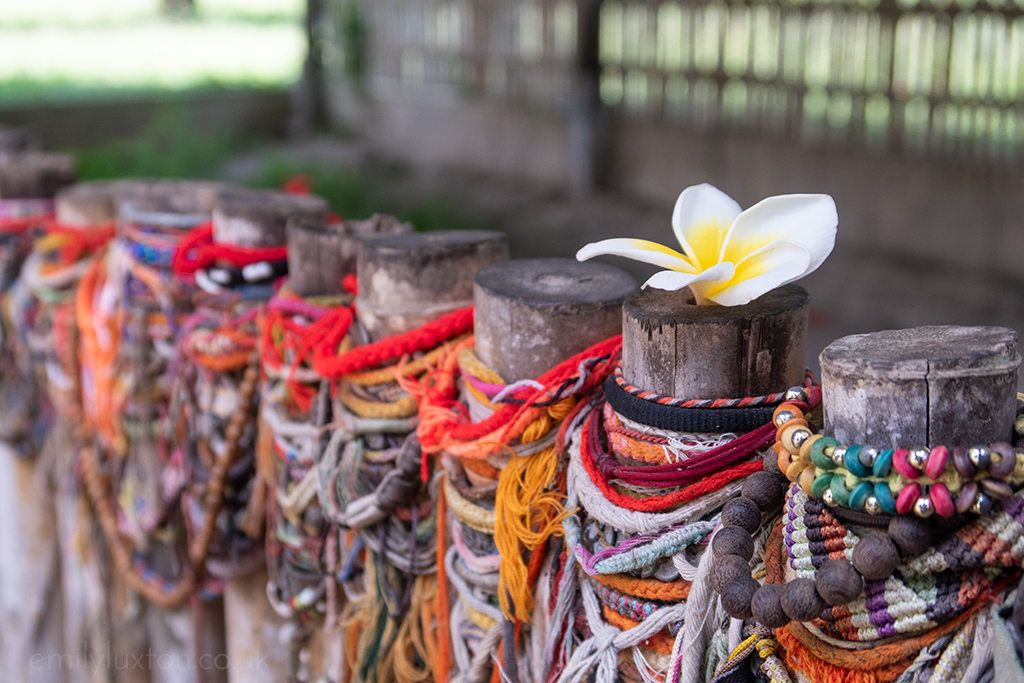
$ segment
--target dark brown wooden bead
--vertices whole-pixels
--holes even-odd
[[[1012,473],[1016,465],[1016,454],[1013,448],[1009,443],[1003,442],[994,442],[989,447],[992,454],[992,459],[989,468],[989,474],[996,479],[1004,479]]]
[[[721,594],[722,606],[728,615],[737,619],[749,619],[753,617],[751,609],[751,602],[760,585],[755,579],[748,575],[735,578],[726,585]]]
[[[978,482],[982,491],[998,501],[1006,500],[1013,496],[1013,490],[1011,486],[1004,482],[991,479],[983,479]]]
[[[815,581],[817,593],[829,604],[834,605],[847,604],[857,598],[863,590],[863,578],[851,564],[844,560],[829,560],[818,570]]]
[[[744,576],[750,576],[750,569],[749,562],[741,557],[736,555],[726,555],[722,556],[716,556],[712,565],[710,576],[710,584],[713,590],[719,593],[723,591],[725,586],[733,579]]]
[[[952,457],[955,469],[964,478],[969,479],[975,476],[977,469],[968,457],[966,448],[961,446],[953,448]]]
[[[782,504],[785,493],[785,487],[778,477],[770,473],[762,471],[751,474],[744,482],[741,490],[743,497],[750,499],[757,505],[762,512],[773,511]]]
[[[712,541],[712,549],[716,559],[729,555],[736,555],[748,561],[752,558],[754,551],[754,543],[750,534],[739,527],[722,527],[715,535]]]
[[[782,608],[791,620],[803,622],[810,621],[819,618],[828,605],[817,592],[815,580],[806,578],[799,578],[791,581],[786,584],[781,600]]]
[[[749,534],[755,534],[761,526],[761,511],[757,504],[752,500],[741,496],[728,501],[723,508],[721,519],[723,526],[731,526],[741,528]]]
[[[773,451],[768,451],[762,458],[763,465],[765,471],[782,478],[784,474],[779,468],[778,459]]]
[[[790,619],[782,607],[781,600],[784,590],[782,586],[775,584],[766,584],[756,591],[751,601],[751,609],[754,619],[759,623],[769,628],[779,628],[789,623]]]
[[[915,556],[927,550],[933,539],[932,525],[926,521],[913,515],[897,515],[891,519],[888,529],[888,535],[896,545],[900,552],[905,557]]]
[[[887,536],[883,534],[871,534],[862,538],[853,549],[852,556],[852,563],[854,567],[865,580],[883,580],[891,576],[898,566],[900,557],[895,543]]]

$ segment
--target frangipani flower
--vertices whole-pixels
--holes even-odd
[[[643,286],[672,291],[689,286],[699,304],[707,301],[728,306],[745,304],[779,286],[796,280],[816,270],[833,250],[838,220],[835,204],[829,195],[798,194],[770,197],[743,211],[733,199],[708,183],[684,189],[676,203],[672,220],[674,231],[684,253],[647,240],[625,238],[604,240],[586,245],[576,255],[582,261],[600,255],[618,255],[668,268],[651,277]]]

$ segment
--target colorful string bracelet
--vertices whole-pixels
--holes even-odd
[[[607,401],[622,417],[658,429],[677,432],[698,433],[748,432],[770,423],[773,419],[774,409],[771,405],[732,405],[733,399],[720,399],[721,404],[717,407],[684,407],[688,402],[678,405],[665,404],[643,398],[632,393],[618,383],[610,376],[604,385]],[[809,374],[804,386],[793,387],[782,393],[781,398],[795,402],[816,405],[820,402],[820,388],[814,384],[813,378]]]
[[[780,469],[790,481],[797,483],[809,495],[823,500],[826,504],[874,514],[915,514],[923,519],[935,515],[950,517],[957,513],[985,514],[991,510],[995,502],[1005,500],[1013,495],[1014,487],[1024,483],[1024,453],[1018,452],[1007,442],[998,442],[985,446],[882,449],[860,444],[843,446],[834,438],[814,433],[803,418],[803,410],[794,403],[785,402],[777,407],[772,419],[777,429],[775,451]]]

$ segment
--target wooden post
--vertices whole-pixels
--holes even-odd
[[[326,200],[318,196],[289,194],[267,190],[249,190],[238,188],[233,188],[219,192],[213,212],[213,231],[214,241],[244,247],[269,247],[282,246],[287,243],[286,226],[289,220],[303,221],[315,226],[325,226],[328,207]]]
[[[361,238],[379,234],[393,234],[413,232],[412,224],[401,222],[392,215],[375,214],[367,220],[347,220],[340,223],[325,223],[296,218],[287,225],[287,242],[289,246],[289,287],[303,297],[340,293],[344,290],[341,283],[345,276],[355,272],[357,255]]]
[[[737,398],[770,394],[802,383],[805,369],[805,344],[810,296],[801,286],[791,284],[776,289],[743,306],[695,305],[687,289],[675,292],[652,289],[642,290],[627,298],[624,307],[623,373],[627,381],[645,390],[665,395],[691,399]]]
[[[59,535],[54,502],[37,448],[38,395],[33,376],[23,374],[29,369],[14,361],[11,340],[5,339],[0,377],[0,433],[5,438],[0,443],[0,632],[4,650],[0,664],[0,678],[12,680],[57,680],[62,674],[48,657],[68,653],[63,636]],[[74,160],[64,155],[26,153],[22,154],[0,154],[0,199],[52,199],[56,191],[74,180]],[[31,246],[28,233],[16,236],[4,236],[1,252],[4,287],[11,284]]]
[[[508,259],[508,242],[505,233],[482,231],[438,231],[427,233],[413,233],[372,237],[364,239],[358,258],[358,277],[359,291],[356,303],[361,322],[374,340],[402,333],[418,327],[442,314],[470,305],[473,299],[473,275],[482,267]]]
[[[1017,333],[1009,328],[932,326],[843,337],[829,345],[820,355],[826,432],[845,444],[859,443],[881,448],[910,448],[942,445],[967,447],[1001,441],[1010,441],[1015,414],[1017,378],[1021,358],[1017,349]]]
[[[505,233],[481,231],[441,231],[430,233],[413,233],[370,237],[363,241],[357,267],[359,294],[356,304],[360,324],[366,329],[371,340],[376,341],[414,329],[447,313],[472,303],[474,277],[482,269],[508,259],[508,242]],[[413,506],[420,491],[417,471],[417,484],[412,489]],[[340,660],[333,663],[333,673],[340,674],[342,668]],[[344,648],[336,646],[333,650],[336,660]]]
[[[37,147],[34,133],[27,127],[20,127],[0,126],[0,153],[24,152]]]
[[[482,231],[437,231],[439,232],[383,235],[366,238],[359,253],[357,270],[359,287],[357,306],[360,321],[366,326],[375,341],[413,329],[446,313],[473,303],[474,279],[481,272],[508,259],[508,242],[505,233]]]
[[[696,305],[688,289],[673,292],[649,289],[632,294],[624,303],[623,344],[623,374],[627,381],[644,390],[683,399],[728,399],[759,396],[779,392],[803,382],[805,367],[805,343],[810,297],[802,287],[790,283],[771,291],[743,306]],[[723,615],[716,593],[707,590],[707,579],[713,564],[712,553],[706,551],[701,557],[694,585],[703,584],[703,590],[693,592],[687,601],[682,635],[685,640],[681,655],[684,669],[703,670],[707,644]]]
[[[152,657],[141,664],[155,683],[221,683],[227,674],[215,665],[225,653],[222,623],[223,600],[199,601],[168,609],[144,602],[121,586],[124,595],[114,600],[123,602],[125,608],[113,626],[130,639],[143,632],[146,640],[144,651],[153,653]],[[222,183],[207,181],[171,181],[160,180],[115,184],[114,192],[120,228],[129,223],[148,224],[186,231],[209,220],[218,194],[229,186]],[[154,433],[151,437],[133,438],[128,459],[138,474],[138,492],[154,505],[163,500],[159,481],[163,465]],[[141,340],[132,346],[122,347],[120,363],[135,363],[153,373],[165,372],[166,368],[159,362],[154,363],[154,349],[143,338],[146,333],[142,317],[134,333]],[[162,401],[170,398],[152,390],[152,373],[142,379],[145,396],[129,398],[125,412],[142,425],[152,424],[156,418],[156,409],[150,402],[154,394]],[[170,574],[178,570],[177,550],[154,539],[149,550],[149,559],[155,571]],[[191,302],[175,301],[178,306],[189,307]]]
[[[280,634],[288,628],[288,621],[274,611],[267,597],[268,575],[265,562],[261,562],[254,571],[226,580],[224,592],[227,661],[231,665],[227,672],[229,681],[252,683],[276,683],[289,680],[289,648],[281,641]],[[298,220],[312,231],[322,232],[326,227],[327,201],[319,197],[292,195],[270,191],[258,191],[230,188],[219,193],[213,211],[213,232],[215,242],[247,247],[267,247],[288,244],[290,253],[293,247],[292,234],[286,227]],[[310,680],[316,680],[323,672],[323,662],[310,657]],[[311,652],[322,653],[322,644],[315,642],[310,645]],[[269,495],[274,495],[272,482]]]
[[[580,262],[568,259],[550,258],[512,261],[486,267],[476,275],[474,291],[476,352],[479,359],[508,382],[536,378],[565,359],[604,339],[622,333],[622,305],[627,296],[636,290],[636,281],[618,268],[595,262]]]
[[[82,440],[80,376],[80,372],[68,372],[67,380],[72,384],[65,390],[77,396],[77,415],[59,413],[47,438],[48,459],[52,462],[50,475],[60,549],[64,645],[66,652],[84,659],[118,652],[122,661],[126,656],[122,643],[114,639],[111,628],[106,577],[109,571],[109,562],[102,545],[102,532],[88,508],[88,500],[80,489],[76,469],[76,463]],[[72,185],[59,190],[55,198],[55,218],[61,223],[85,230],[109,226],[117,216],[110,182],[91,182]],[[76,667],[66,673],[72,683],[108,680],[109,670],[97,674],[94,667]]]
[[[75,164],[73,158],[68,155],[36,152],[0,154],[0,199],[52,199],[58,190],[74,182],[75,178]]]
[[[584,195],[592,193],[601,182],[601,167],[607,141],[607,121],[603,114],[600,92],[599,32],[601,0],[578,0],[576,53],[571,76],[571,93],[569,123],[569,184],[574,193]]]
[[[551,258],[513,261],[493,265],[481,270],[476,276],[474,289],[476,354],[481,361],[508,382],[537,378],[561,362],[600,341],[619,334],[622,328],[621,307],[626,297],[636,289],[636,282],[627,274],[617,268],[596,262],[580,262],[568,259]],[[504,675],[513,682],[539,676],[540,672],[518,672],[515,648],[515,625],[507,618],[504,623]]]

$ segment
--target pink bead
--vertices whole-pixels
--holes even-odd
[[[934,480],[939,480],[944,473],[949,457],[949,452],[946,446],[937,446],[931,450],[930,454],[925,466],[925,474],[930,478]]]
[[[808,406],[817,406],[822,401],[821,388],[818,386],[812,386],[805,389],[808,397]]]
[[[915,501],[920,497],[922,489],[919,484],[913,483],[905,486],[898,495],[896,503],[897,514],[908,514],[912,511]]]
[[[912,480],[920,476],[921,472],[910,464],[907,459],[909,452],[907,449],[897,449],[893,455],[893,466],[896,468],[897,472],[906,478]]]
[[[936,483],[930,487],[930,497],[935,507],[936,513],[943,517],[951,517],[955,512],[955,507],[950,494],[946,486],[941,483]]]

